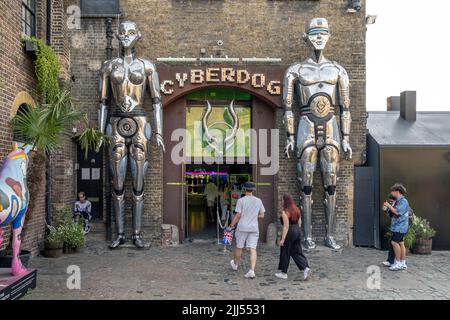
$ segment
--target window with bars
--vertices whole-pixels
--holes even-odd
[[[23,28],[22,30],[23,34],[30,37],[32,36],[36,36],[36,0],[22,0],[22,24]]]

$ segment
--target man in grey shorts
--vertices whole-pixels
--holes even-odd
[[[261,200],[252,194],[255,189],[255,184],[251,182],[244,183],[245,196],[239,199],[236,205],[236,214],[230,226],[231,229],[238,223],[235,234],[236,242],[236,248],[234,254],[234,259],[230,261],[231,266],[233,270],[237,270],[241,258],[242,250],[245,246],[250,249],[250,260],[251,268],[245,275],[246,278],[255,278],[255,269],[257,257],[256,249],[259,236],[258,218],[260,219],[264,218],[265,209]]]

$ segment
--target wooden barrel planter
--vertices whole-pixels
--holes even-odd
[[[44,256],[50,258],[56,258],[61,257],[63,253],[63,248],[64,244],[61,240],[61,242],[45,242]]]
[[[432,250],[432,239],[416,239],[413,249],[413,253],[418,254],[431,254]]]
[[[66,245],[68,244],[64,244],[63,252],[66,254],[78,253],[80,250],[81,249],[77,247],[73,247]]]

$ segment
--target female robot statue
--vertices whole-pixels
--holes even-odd
[[[352,150],[349,144],[349,139],[351,119],[350,113],[349,84],[348,76],[344,68],[335,62],[327,60],[323,55],[323,51],[329,38],[329,29],[327,20],[323,18],[314,18],[306,27],[304,39],[310,46],[312,50],[312,56],[305,61],[290,66],[285,74],[283,86],[283,102],[285,110],[284,121],[287,131],[287,142],[285,150],[287,155],[297,146],[298,170],[298,178],[301,189],[302,219],[304,230],[304,246],[308,249],[316,248],[312,235],[312,223],[311,225],[313,176],[319,157],[325,191],[326,229],[325,245],[334,249],[340,249],[333,236],[335,224],[336,206],[336,185],[339,166],[339,159],[341,148],[350,160],[352,154]],[[292,111],[294,94],[297,94],[300,108],[300,116],[296,142],[294,138],[294,119]],[[334,113],[334,108],[340,106],[340,132]]]
[[[99,113],[99,127],[102,132],[106,129],[106,134],[110,136],[109,147],[110,166],[112,178],[112,200],[116,218],[117,238],[111,244],[109,248],[113,249],[125,243],[124,226],[125,215],[124,188],[128,162],[130,162],[133,186],[133,242],[136,247],[143,248],[144,242],[141,233],[141,224],[144,205],[144,181],[149,164],[147,155],[149,142],[151,137],[151,128],[144,107],[144,99],[147,87],[148,87],[152,101],[156,131],[156,142],[165,151],[162,133],[162,111],[159,80],[154,64],[149,61],[137,57],[134,48],[141,36],[135,23],[127,21],[120,24],[117,36],[121,44],[122,56],[118,58],[106,61],[102,64],[101,91],[101,101]],[[106,124],[108,111],[111,117]],[[111,102],[108,110],[107,103],[109,99]]]

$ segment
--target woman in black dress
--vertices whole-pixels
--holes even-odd
[[[311,272],[308,262],[302,251],[301,242],[301,235],[300,226],[301,222],[300,215],[300,209],[298,208],[289,194],[285,194],[283,197],[283,211],[280,218],[283,229],[280,244],[280,257],[278,269],[281,271],[275,274],[275,277],[283,279],[287,279],[287,275],[290,259],[292,257],[298,268],[303,271],[303,277],[305,281],[308,278]]]

